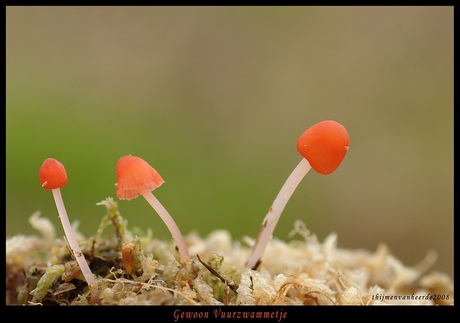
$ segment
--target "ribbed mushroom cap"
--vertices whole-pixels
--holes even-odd
[[[141,192],[147,190],[151,191],[162,185],[164,181],[157,171],[141,158],[129,155],[120,158],[116,166],[116,175],[117,179],[116,190],[116,194],[120,200],[130,200],[139,196]]]

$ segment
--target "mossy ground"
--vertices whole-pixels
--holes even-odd
[[[337,236],[332,232],[322,243],[300,222],[295,223],[290,242],[272,239],[257,270],[252,270],[244,266],[254,240],[248,237],[240,241],[234,241],[226,230],[216,230],[204,238],[192,232],[185,237],[193,261],[187,265],[180,263],[174,242],[155,239],[150,232],[136,233],[128,229],[127,223],[119,213],[117,204],[111,197],[99,203],[106,206],[107,212],[94,236],[87,239],[77,232],[81,247],[93,273],[97,278],[97,286],[91,293],[76,263],[71,257],[64,239],[55,237],[55,230],[50,221],[36,213],[30,217],[30,224],[40,232],[42,236],[29,236],[19,235],[8,238],[6,242],[6,305],[251,305],[385,305],[389,304],[454,305],[453,279],[447,275],[429,270],[437,257],[431,253],[415,267],[406,266],[392,255],[384,243],[373,252],[366,250],[345,250],[337,247]],[[114,227],[114,235],[103,235],[108,226]]]

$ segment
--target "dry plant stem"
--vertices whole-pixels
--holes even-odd
[[[52,189],[52,191],[60,219],[69,245],[70,245],[71,251],[81,270],[91,290],[93,290],[92,286],[96,286],[96,280],[89,267],[77,241],[70,223],[63,201],[60,189]]]
[[[263,254],[271,238],[278,221],[286,205],[299,183],[311,168],[309,163],[304,157],[292,172],[279,192],[263,221],[261,229],[250,254],[245,266],[254,270],[256,269]]]
[[[167,226],[171,234],[177,245],[181,260],[186,264],[190,263],[190,258],[187,246],[183,237],[177,225],[169,213],[153,194],[150,190],[146,189],[140,192],[151,206],[155,209],[158,214],[162,219]]]
[[[232,281],[228,280],[221,275],[216,271],[204,262],[201,259],[197,253],[197,258],[204,267],[208,269],[211,273],[220,279],[225,285],[225,286],[230,288],[233,292],[237,293],[238,288],[239,288],[238,284],[237,284]]]

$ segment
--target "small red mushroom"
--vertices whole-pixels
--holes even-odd
[[[166,225],[171,233],[177,245],[181,260],[187,265],[190,261],[188,250],[184,239],[177,225],[169,213],[152,193],[153,190],[162,185],[164,181],[157,171],[144,160],[142,158],[130,155],[119,158],[116,167],[116,175],[117,179],[116,190],[117,197],[121,200],[130,200],[142,195],[158,214]]]
[[[319,174],[327,175],[335,171],[342,161],[348,151],[349,145],[349,136],[347,131],[344,126],[337,122],[332,120],[325,120],[314,125],[307,129],[299,138],[297,144],[297,151],[304,157],[290,175],[286,181],[278,194],[264,219],[263,223],[249,257],[246,263],[246,267],[251,268],[255,270],[258,266],[263,253],[271,238],[277,223],[288,201],[300,182],[312,167]]]
[[[325,120],[314,125],[306,130],[299,138],[297,144],[297,150],[309,163],[314,170],[319,173],[325,175],[332,173],[340,164],[344,158],[349,148],[349,136],[347,131],[344,126],[337,122],[332,120]]]
[[[66,185],[68,181],[66,170],[62,163],[53,158],[48,158],[42,164],[39,171],[39,175],[41,186],[45,189],[52,191],[59,216],[65,233],[66,239],[69,245],[74,258],[77,262],[86,281],[90,287],[91,291],[96,285],[96,280],[89,267],[77,241],[75,234],[71,226],[61,194],[60,189]]]

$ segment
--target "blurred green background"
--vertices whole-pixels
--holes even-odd
[[[341,166],[332,174],[325,176],[310,171],[289,200],[274,235],[285,240],[299,218],[322,240],[331,232],[337,232],[339,247],[375,250],[382,241],[407,265],[416,265],[432,249],[440,255],[434,268],[453,275],[453,7],[43,7],[6,7],[6,235],[38,233],[28,224],[28,217],[37,210],[56,223],[59,236],[63,234],[51,192],[40,188],[38,170],[45,158],[54,157],[66,165],[69,183],[61,190],[70,219],[80,221],[80,230],[88,237],[95,233],[106,208],[95,204],[109,196],[115,197],[115,164],[121,156],[129,154],[140,156],[150,163],[165,179],[165,184],[154,193],[175,219],[184,234],[195,231],[204,236],[216,229],[228,229],[235,241],[246,235],[255,237],[266,213],[282,185],[301,158],[296,149],[296,140],[305,129],[321,120],[333,119],[343,124],[350,134],[350,149]],[[156,237],[170,238],[166,227],[144,199],[139,198],[131,201],[120,201],[119,206],[130,227],[151,228]]]

